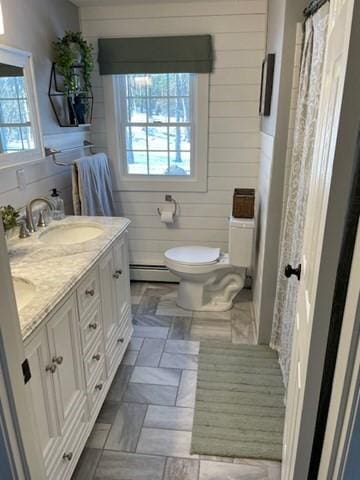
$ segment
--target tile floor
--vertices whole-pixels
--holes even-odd
[[[124,359],[116,375],[73,477],[73,480],[280,480],[280,464],[276,462],[190,455],[191,434],[196,385],[197,363],[200,339],[219,339],[236,343],[255,343],[255,327],[253,319],[250,291],[245,290],[241,292],[232,310],[228,312],[212,313],[193,312],[185,311],[176,306],[176,285],[170,284],[136,282],[131,285],[132,294],[134,334]]]

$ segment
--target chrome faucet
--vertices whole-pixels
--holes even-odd
[[[32,209],[33,209],[33,205],[38,202],[42,202],[46,204],[49,208],[51,211],[53,209],[53,205],[51,201],[48,198],[44,197],[37,197],[33,199],[26,205],[26,218],[27,228],[30,233],[36,232],[36,228],[34,224],[33,218],[33,214]]]

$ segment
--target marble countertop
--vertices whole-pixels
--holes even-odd
[[[130,222],[127,218],[117,217],[85,217],[69,216],[60,221],[52,221],[48,227],[40,229],[28,238],[24,239],[13,239],[8,242],[10,264],[13,277],[21,278],[34,284],[36,290],[33,298],[19,310],[19,315],[21,331],[24,340],[38,327],[50,311],[54,309],[77,283],[92,267],[99,258],[110,245],[128,226]],[[43,232],[52,228],[80,223],[84,225],[89,224],[97,224],[103,229],[103,233],[94,239],[80,243],[65,245],[48,245],[39,238]]]

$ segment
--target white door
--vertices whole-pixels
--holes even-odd
[[[329,197],[333,189],[334,159],[339,155],[337,142],[342,108],[344,87],[348,57],[354,0],[332,0],[330,4],[329,28],[320,103],[318,127],[316,137],[306,217],[301,272],[294,332],[285,424],[282,480],[303,480],[307,475],[315,426],[318,401],[331,307],[332,294],[336,271],[338,244],[331,244],[331,236],[328,231],[336,211],[329,202]],[[329,291],[324,294],[321,288],[329,281]],[[328,265],[328,276],[326,276],[326,261]],[[288,281],[298,281],[294,276]],[[343,195],[347,194],[346,183]],[[337,237],[334,231],[334,242]]]

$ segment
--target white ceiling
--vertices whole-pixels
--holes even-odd
[[[118,5],[125,5],[144,4],[148,4],[171,3],[188,3],[202,1],[210,1],[208,0],[69,0],[74,4],[80,7],[83,6],[95,6]],[[223,1],[221,0],[209,0],[212,1]]]

